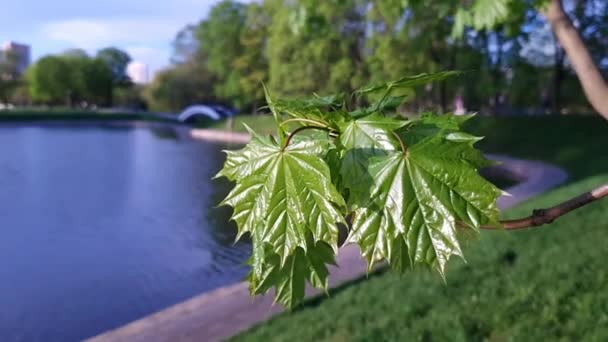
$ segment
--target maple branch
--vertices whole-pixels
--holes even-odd
[[[317,126],[303,126],[296,129],[288,135],[287,139],[284,146],[283,147],[283,151],[291,142],[291,141],[295,135],[304,130],[309,129],[315,129],[324,131],[332,133],[331,132],[335,131],[331,129],[332,128]]]
[[[550,208],[533,210],[532,215],[524,218],[501,221],[502,227],[490,225],[482,226],[481,229],[494,230],[498,229],[515,230],[541,226],[545,224],[551,223],[558,218],[574,210],[605,197],[608,197],[608,184],[604,184],[590,191],[577,196]]]
[[[403,154],[405,155],[407,151],[407,147],[405,143],[403,141],[399,136],[398,134],[393,131],[391,131],[391,132],[395,138],[399,141],[401,148]]]
[[[321,126],[319,127],[324,127],[328,125],[327,123],[314,120],[310,119],[302,118],[292,118],[281,122],[278,126],[282,126],[291,122],[303,122],[311,124]]]

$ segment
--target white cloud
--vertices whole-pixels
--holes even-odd
[[[99,49],[109,46],[115,46],[126,50],[131,56],[133,60],[146,64],[152,76],[158,71],[169,64],[170,52],[170,42],[178,30],[187,22],[154,18],[111,19],[74,19],[51,22],[42,26],[41,33],[46,39],[76,47],[83,48],[93,54]]]
[[[181,26],[172,21],[155,18],[131,18],[129,19],[74,19],[52,22],[43,25],[42,30],[43,34],[49,39],[72,44],[75,46],[87,49],[94,49],[110,45],[143,44],[147,41],[156,43],[159,39],[169,41]]]
[[[37,24],[27,26],[36,31],[28,34],[29,38],[24,40],[31,43],[37,56],[49,53],[57,53],[66,48],[82,48],[93,54],[103,47],[114,46],[126,50],[134,60],[148,65],[151,75],[168,65],[171,52],[171,42],[179,30],[188,24],[196,23],[207,14],[212,6],[220,0],[160,0],[151,2],[147,0],[107,0],[104,4],[104,8],[96,11],[87,3],[82,2],[75,4],[68,0],[58,0],[59,4],[66,4],[65,8],[56,8],[56,2],[41,11],[35,11],[38,16]],[[39,0],[21,0],[37,6]],[[240,1],[247,3],[253,0]],[[118,18],[115,13],[121,13]],[[50,18],[55,20],[46,21]]]

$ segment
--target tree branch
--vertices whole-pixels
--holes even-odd
[[[532,215],[521,219],[507,220],[501,221],[502,227],[494,226],[490,225],[482,226],[481,229],[494,230],[498,229],[513,230],[525,229],[527,228],[536,227],[553,222],[556,219],[574,210],[605,197],[608,197],[608,184],[605,184],[597,188],[568,200],[555,206],[545,209],[538,209],[534,210]]]
[[[580,34],[564,10],[561,0],[551,0],[548,5],[542,12],[550,23],[559,41],[573,65],[588,100],[595,110],[606,119],[608,119],[608,86],[592,57]]]
[[[287,139],[284,146],[283,145],[283,150],[288,147],[295,135],[304,130],[311,129],[315,129],[324,131],[329,132],[331,133],[333,130],[327,127],[315,126],[303,126],[296,129],[288,135]]]

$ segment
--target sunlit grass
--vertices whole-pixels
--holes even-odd
[[[608,269],[604,263],[608,258],[608,200],[603,200],[570,214],[547,226],[520,232],[484,232],[479,240],[472,241],[464,250],[468,264],[458,260],[451,261],[445,284],[434,274],[424,270],[416,270],[402,275],[389,271],[359,281],[332,292],[330,297],[308,301],[304,307],[290,314],[284,314],[239,336],[235,340],[270,341],[330,340],[335,341],[389,340],[402,341],[457,341],[484,340],[497,341],[520,340],[608,340]],[[554,204],[608,181],[608,160],[604,151],[608,143],[608,124],[598,117],[546,117],[542,118],[480,118],[469,125],[469,130],[487,137],[481,146],[487,151],[543,160],[561,165],[572,175],[570,184],[505,212],[506,217],[529,215],[532,209]]]

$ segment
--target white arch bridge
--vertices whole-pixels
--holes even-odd
[[[235,115],[237,111],[221,106],[199,105],[192,105],[183,110],[182,112],[177,115],[169,113],[156,113],[155,115],[161,118],[165,119],[172,120],[184,123],[193,121],[199,118],[211,119],[211,120],[215,121],[231,117]]]

